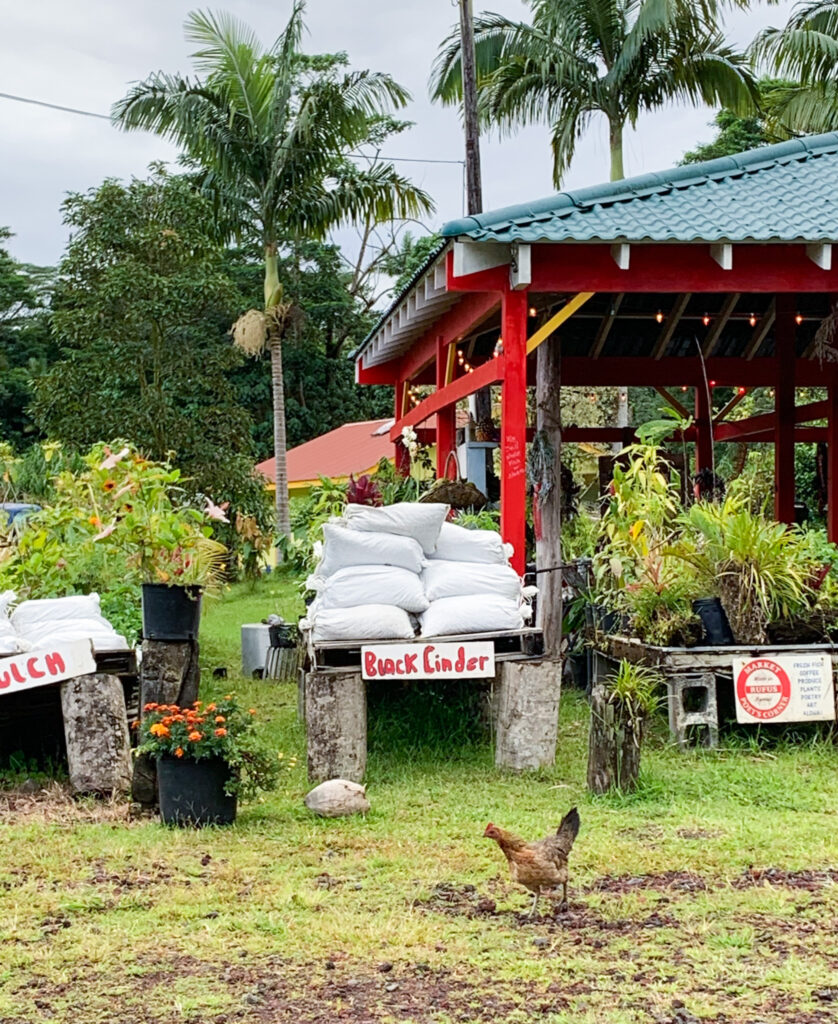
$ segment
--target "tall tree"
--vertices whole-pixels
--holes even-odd
[[[546,123],[550,127],[554,178],[557,188],[573,156],[577,142],[597,113],[608,121],[611,180],[624,178],[624,131],[627,124],[634,127],[641,113],[656,110],[671,102],[728,106],[736,111],[750,108],[756,100],[756,88],[746,57],[726,43],[717,23],[726,0],[532,0],[532,23],[517,22],[499,14],[485,13],[475,18],[475,40],[481,112],[485,122],[507,132],[530,123]],[[445,103],[459,102],[462,92],[459,32],[452,32],[442,45],[431,74],[431,95]],[[748,0],[731,0],[743,7]]]
[[[794,81],[783,93],[777,105],[777,115],[789,130],[801,132],[823,132],[838,129],[838,4],[832,0],[809,0],[796,5],[784,29],[768,28],[757,37],[752,48],[753,55],[775,72]]]
[[[300,50],[305,3],[296,0],[289,21],[279,38],[266,49],[248,26],[224,13],[190,12],[185,23],[186,39],[199,47],[192,55],[198,75],[195,79],[158,72],[133,88],[113,109],[113,117],[123,128],[150,130],[173,140],[200,174],[203,186],[214,198],[227,235],[251,239],[260,247],[264,270],[261,319],[252,312],[238,326],[236,337],[250,351],[267,348],[271,358],[274,428],[277,527],[282,534],[289,531],[282,345],[284,335],[294,321],[295,297],[281,288],[278,266],[281,245],[323,236],[340,223],[364,221],[371,213],[379,220],[422,215],[433,208],[429,197],[387,163],[376,159],[361,166],[351,156],[375,134],[379,119],[391,109],[404,107],[410,95],[388,75],[366,71],[348,71],[346,54],[307,56]]]

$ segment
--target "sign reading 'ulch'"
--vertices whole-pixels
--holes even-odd
[[[743,723],[834,720],[836,716],[831,657],[826,654],[800,654],[733,660],[733,667],[737,721]]]
[[[494,645],[488,642],[434,644],[419,643],[367,645],[362,647],[362,675],[364,679],[413,679],[482,678],[494,676],[495,670]]]
[[[96,664],[90,640],[79,640],[33,650],[24,654],[0,659],[0,697],[96,672]]]

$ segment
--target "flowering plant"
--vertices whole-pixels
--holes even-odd
[[[139,731],[140,744],[135,751],[136,755],[145,754],[154,758],[166,755],[196,761],[211,758],[221,758],[231,769],[231,779],[226,788],[229,794],[235,793],[243,799],[253,798],[259,791],[273,788],[283,767],[290,769],[297,763],[295,757],[285,760],[282,754],[273,753],[258,739],[255,726],[256,709],[243,710],[233,693],[213,702],[196,701],[190,708],[171,704],[148,703],[143,707],[143,719],[134,722],[132,728]]]

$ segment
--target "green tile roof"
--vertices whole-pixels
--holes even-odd
[[[449,222],[442,228],[443,237],[502,242],[623,241],[838,241],[838,133],[829,133],[790,141],[732,156],[558,194],[547,198]]]

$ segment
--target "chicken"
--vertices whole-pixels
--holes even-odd
[[[568,857],[579,830],[580,820],[575,806],[563,818],[555,834],[535,842],[528,842],[516,835],[490,823],[486,826],[484,837],[494,839],[507,858],[512,879],[532,891],[534,896],[529,918],[534,916],[541,891],[561,885],[563,890],[561,909],[567,909]]]

